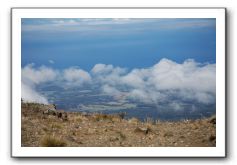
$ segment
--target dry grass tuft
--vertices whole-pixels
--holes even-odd
[[[116,122],[120,122],[121,121],[123,116],[122,117],[118,114],[114,115],[104,114],[100,113],[98,114],[94,114],[93,117],[94,121],[103,121]]]
[[[100,114],[95,114],[94,116],[94,120],[97,121],[101,121],[108,120],[112,121],[111,116],[104,114],[102,114],[98,113]]]
[[[66,146],[66,142],[61,139],[55,137],[50,135],[46,135],[48,136],[44,136],[41,141],[40,145],[43,147],[64,147]]]
[[[62,129],[63,127],[62,123],[57,123],[55,122],[51,124],[51,128],[57,130],[58,129]]]
[[[156,120],[155,122],[152,118],[146,118],[145,120],[145,124],[150,125],[155,125],[156,124]]]
[[[120,140],[125,140],[126,139],[126,135],[123,133],[119,131],[116,133],[118,133]]]
[[[168,131],[164,133],[164,137],[170,137],[174,136],[174,133],[170,131]]]
[[[128,123],[134,124],[138,124],[139,122],[140,121],[136,118],[134,117],[130,119],[129,118]]]

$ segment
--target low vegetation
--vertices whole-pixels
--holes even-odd
[[[45,136],[41,139],[40,146],[45,147],[64,147],[66,146],[66,142],[63,142],[65,141],[54,136],[47,135]]]
[[[151,119],[147,119],[144,123],[135,118],[128,119],[124,119],[125,114],[119,114],[109,115],[97,113],[93,114],[74,112],[65,112],[62,110],[57,110],[52,107],[54,106],[31,103],[22,103],[22,123],[21,127],[22,145],[24,147],[124,147],[201,147],[214,147],[216,144],[216,120],[215,116],[197,120],[187,120],[175,122],[154,121]]]

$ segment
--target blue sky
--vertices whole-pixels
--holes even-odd
[[[94,66],[99,63],[112,65],[130,69],[137,68],[145,68],[153,65],[163,58],[167,58],[176,62],[181,63],[187,59],[193,59],[197,62],[204,63],[215,63],[216,59],[216,19],[124,19],[73,19],[69,18],[65,19],[52,19],[26,18],[22,20],[22,68],[28,64],[33,63],[37,66],[43,65],[58,69],[64,69],[73,66],[77,66],[89,72]]]
[[[114,101],[118,104],[131,103],[147,104],[156,106],[158,110],[163,108],[165,110],[169,109],[177,113],[185,110],[188,113],[203,111],[203,107],[208,112],[215,112],[216,90],[216,19],[210,19],[128,19],[116,19],[112,18],[102,19],[30,19],[22,19],[22,76],[22,98],[26,101],[42,103],[46,104],[51,103],[61,104],[69,106],[63,108],[90,108],[90,105],[98,104],[97,100],[82,103],[80,99],[70,105],[65,98],[75,96],[81,96],[81,90],[87,89],[92,92],[92,95],[97,94],[99,98],[104,97],[105,102],[101,102],[102,106],[106,104],[110,101]],[[90,93],[85,95],[82,93],[86,100],[90,97]],[[70,96],[65,95],[70,92]],[[111,100],[108,100],[108,95]]]

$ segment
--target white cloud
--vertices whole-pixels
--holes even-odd
[[[30,64],[22,68],[21,75],[22,82],[21,87],[22,93],[21,91],[21,96],[24,101],[29,102],[34,102],[48,104],[48,99],[43,96],[35,90],[35,86],[38,84],[46,82],[55,80],[57,76],[58,73],[52,69],[49,68],[44,66],[40,67],[37,69],[35,69],[33,64]]]
[[[62,81],[59,79],[58,80],[60,84],[64,87],[66,86],[67,87],[71,87],[82,86],[82,85],[91,83],[91,77],[89,73],[81,69],[75,67],[71,67],[71,68],[66,69],[62,71],[61,76],[64,81],[60,82]]]
[[[91,73],[91,74],[93,78],[93,82],[96,83],[103,84],[107,84],[116,88],[117,85],[119,85],[118,82],[121,81],[121,76],[125,75],[127,70],[125,69],[127,68],[114,67],[113,65],[97,64],[92,68]]]
[[[78,85],[78,86],[84,83],[89,82],[91,81],[91,77],[89,73],[81,69],[73,67],[66,69],[63,71],[63,77],[67,82],[68,83],[70,84],[68,85]]]
[[[60,71],[51,69],[43,66],[36,69],[33,65],[28,65],[22,68],[22,97],[29,101],[42,102],[47,102],[47,99],[35,91],[35,86],[41,83],[56,81],[58,85],[65,86],[65,85],[74,87],[88,84],[92,86],[96,86],[100,88],[102,93],[108,94],[115,98],[121,99],[132,99],[140,102],[156,104],[157,105],[165,103],[170,107],[176,110],[182,109],[185,102],[193,102],[207,104],[215,103],[216,87],[216,64],[206,64],[198,63],[190,59],[186,60],[182,63],[177,63],[167,59],[162,59],[156,64],[148,68],[134,69],[128,72],[126,68],[114,67],[113,65],[99,64],[95,65],[89,73],[79,68],[73,67]]]
[[[97,64],[92,68],[91,72],[94,74],[106,74],[110,73],[113,69],[113,65],[98,64]]]
[[[122,77],[121,78],[122,83],[123,83],[131,87],[137,88],[141,88],[145,87],[146,80],[148,75],[149,75],[149,69],[133,69],[131,72],[126,75]]]
[[[51,64],[52,64],[56,63],[52,60],[47,61]]]
[[[138,100],[142,102],[146,102],[150,103],[151,102],[147,100],[147,95],[146,91],[139,89],[134,89],[130,91],[127,96],[128,98]]]
[[[21,79],[22,84],[21,88],[22,92],[22,99],[27,102],[34,102],[48,104],[48,101],[46,97],[42,95],[36,90],[36,86],[43,83],[51,82],[55,81],[55,83],[64,87],[67,85],[68,86],[79,86],[85,83],[87,83],[91,81],[91,77],[89,73],[81,69],[73,67],[66,69],[62,71],[55,70],[51,68],[45,67],[47,66],[42,66],[38,68],[34,67],[34,64],[30,64],[21,69],[21,74],[22,81]]]
[[[103,77],[103,83],[107,84],[121,92],[126,88],[127,96],[129,98],[140,100],[140,101],[158,103],[168,99],[169,100],[172,98],[179,98],[185,100],[191,101],[195,101],[206,104],[215,102],[216,76],[215,64],[202,64],[198,63],[193,60],[187,60],[180,64],[167,59],[163,59],[153,66],[149,68],[143,69],[134,69],[130,72],[126,74],[117,74],[114,67],[110,66],[106,66],[101,64],[94,67],[92,71],[93,73],[97,72],[97,77]]]
[[[79,18],[53,19],[55,18],[49,19],[30,19],[27,24],[23,22],[27,22],[28,18],[25,19],[23,19],[22,31],[42,31],[62,33],[63,32],[82,32],[83,36],[84,33],[91,34],[94,38],[95,34],[101,34],[101,32],[106,32],[103,34],[113,34],[122,35],[120,34],[128,35],[135,32],[147,31],[172,30],[196,28],[215,27],[215,19],[162,19],[156,18],[152,19],[152,18],[147,19],[135,18]],[[119,32],[118,30],[119,27]]]
[[[178,111],[185,109],[184,108],[180,103],[176,102],[172,102],[169,104],[169,108],[170,106],[173,110]]]
[[[102,86],[102,91],[107,94],[112,95],[116,96],[114,97],[122,95],[122,92],[121,92],[115,88],[110,86],[111,85],[106,84]]]
[[[22,68],[22,80],[25,81],[32,82],[33,84],[37,84],[45,82],[54,80],[56,78],[57,74],[58,73],[54,70],[50,68],[43,66],[42,66],[37,69],[34,68],[34,64],[30,64]]]
[[[48,102],[47,98],[46,98],[37,92],[36,92],[34,88],[28,85],[24,84],[24,82],[22,82],[21,86],[22,96],[21,96],[24,102],[33,102],[45,104],[48,104]]]
[[[187,60],[182,64],[178,64],[170,60],[166,59],[162,59],[162,60],[151,68],[151,74],[149,80],[149,81],[155,85],[157,89],[162,90],[178,89],[179,90],[190,90],[208,92],[215,92],[215,64],[208,64],[203,66],[200,64],[192,60]]]

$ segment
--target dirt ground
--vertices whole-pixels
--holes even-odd
[[[22,115],[21,136],[22,146],[25,147],[215,147],[216,143],[216,120],[215,116],[208,118],[196,120],[187,120],[176,122],[166,122],[147,120],[146,122],[142,122],[135,118],[127,119],[123,119],[123,117],[119,115],[89,114],[83,113],[57,111],[56,114],[44,113],[48,106],[46,105],[31,103],[22,103]]]

